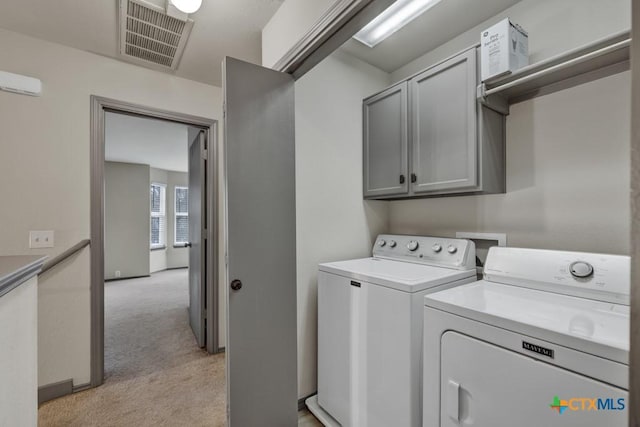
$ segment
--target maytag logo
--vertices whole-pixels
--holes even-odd
[[[554,350],[543,347],[524,341],[523,340],[522,345],[523,349],[540,354],[541,355],[554,359]]]

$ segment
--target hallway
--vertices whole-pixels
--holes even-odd
[[[144,278],[107,282],[105,288],[105,382],[102,386],[45,403],[39,408],[39,426],[123,426],[127,425],[148,426],[172,426],[176,425],[205,426],[225,426],[226,387],[224,354],[210,355],[197,347],[188,323],[188,292],[187,269],[162,271]]]

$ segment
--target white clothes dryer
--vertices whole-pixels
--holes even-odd
[[[425,296],[424,316],[423,425],[429,427],[471,426],[480,427],[622,427],[627,425],[630,264],[629,257],[572,252],[494,247],[490,249],[485,265],[484,280]]]

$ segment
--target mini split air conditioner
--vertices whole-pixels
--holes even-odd
[[[20,75],[2,71],[0,71],[0,90],[21,94],[33,96],[40,96],[42,91],[42,84],[40,80],[35,78]]]

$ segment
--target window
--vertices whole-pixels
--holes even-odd
[[[188,187],[181,187],[175,186],[175,203],[174,210],[175,208],[174,225],[174,245],[182,245],[189,242],[189,229],[188,206]]]
[[[151,249],[165,247],[166,237],[166,187],[164,184],[152,183],[150,196],[151,204],[151,220],[150,243]]]

